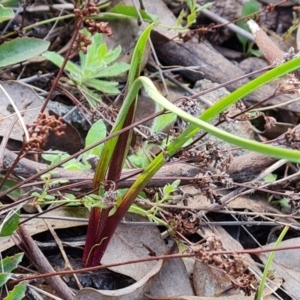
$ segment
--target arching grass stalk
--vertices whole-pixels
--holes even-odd
[[[260,284],[255,297],[255,300],[260,300],[264,299],[262,297],[266,282],[269,271],[271,267],[272,262],[273,262],[276,251],[271,251],[273,252],[270,252],[262,277]],[[274,249],[276,249],[281,243],[289,228],[288,226],[285,226],[277,240],[275,244],[274,245]]]
[[[113,214],[111,208],[104,209],[96,208],[92,210],[89,224],[89,228],[83,260],[87,266],[94,266],[99,264],[106,248],[116,228],[133,202],[149,181],[164,164],[166,160],[180,150],[183,145],[201,129],[231,144],[253,151],[259,152],[266,155],[281,159],[286,159],[293,162],[300,163],[300,152],[288,149],[276,147],[249,140],[233,135],[207,123],[231,105],[238,101],[264,84],[274,79],[284,75],[297,69],[300,64],[300,57],[279,66],[246,84],[221,100],[217,103],[208,109],[198,118],[191,116],[177,107],[160,94],[150,79],[142,76],[138,77],[140,67],[147,39],[149,35],[153,25],[149,25],[140,38],[136,46],[133,56],[129,75],[128,90],[114,127],[112,133],[116,132],[130,124],[135,111],[136,98],[141,87],[143,86],[149,97],[166,109],[174,113],[191,124],[186,130],[167,146],[165,150],[159,154],[145,169],[121,199],[118,199]],[[94,187],[98,188],[100,184],[106,180],[116,181],[119,177],[123,162],[127,154],[131,134],[127,134],[127,141],[125,135],[118,137],[112,139],[106,143],[94,177]],[[92,258],[87,262],[87,257]]]

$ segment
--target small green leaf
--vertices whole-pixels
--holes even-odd
[[[241,34],[237,34],[237,37],[241,44],[242,44],[243,48],[243,52],[246,52],[246,47],[248,43],[248,39],[242,35]],[[243,29],[248,32],[249,32],[249,28],[246,22],[244,21],[239,21],[235,24],[239,27]]]
[[[19,253],[13,256],[8,256],[4,258],[4,259],[0,261],[0,269],[2,273],[0,273],[0,287],[1,287],[9,280],[11,276],[11,272],[15,269],[16,269],[18,265],[21,261],[23,257],[23,253]]]
[[[101,44],[102,42],[102,35],[98,33],[96,33],[92,38],[92,42],[87,48],[86,58],[85,62],[85,66],[83,66],[83,71],[86,67],[87,68],[91,69],[94,65],[97,66],[97,64],[103,64],[102,60],[103,61],[106,54],[107,50],[106,44]]]
[[[7,8],[3,7],[4,6],[0,4],[0,23],[1,23],[8,20],[12,19],[14,17],[14,13],[12,9],[11,8]]]
[[[172,113],[166,113],[155,118],[151,127],[151,131],[154,133],[162,132],[167,126],[171,124],[176,120],[177,116],[176,114]],[[157,112],[163,110],[163,108],[161,105],[157,104],[156,103],[156,107],[155,111]],[[149,101],[151,101],[150,98]]]
[[[250,52],[252,55],[260,58],[264,56],[263,55],[261,51],[256,49],[250,49]]]
[[[8,196],[14,200],[15,200],[21,196],[21,192],[19,187],[18,189],[16,189],[9,193]],[[17,184],[17,181],[11,180],[6,180],[2,188],[4,190],[6,190],[12,187]],[[2,175],[0,178],[0,183],[2,183]]]
[[[195,0],[186,0],[186,3],[191,12],[193,12],[193,11],[195,7]]]
[[[94,143],[95,143],[105,138],[106,136],[106,127],[103,121],[101,120],[99,120],[93,124],[88,133],[86,138],[85,145],[87,147]],[[86,152],[86,155],[95,155],[99,157],[100,157],[102,150],[104,145],[102,143],[94,148]]]
[[[6,273],[10,273],[15,269],[17,268],[18,264],[22,261],[24,253],[18,253],[13,256],[8,256],[1,260],[0,263],[0,268],[1,272]]]
[[[168,185],[164,186],[163,191],[163,195],[166,196],[170,195],[173,191],[173,187],[169,184],[166,184]]]
[[[145,149],[145,150],[141,148],[136,153],[129,156],[128,159],[129,161],[134,167],[139,168],[144,168],[149,165],[149,164],[151,161],[151,156],[146,154],[147,149]]]
[[[271,203],[273,205],[280,205],[282,207],[289,208],[292,206],[289,203],[287,198],[281,198],[283,199],[276,200],[272,200]]]
[[[250,15],[259,11],[259,5],[257,1],[255,0],[251,0],[244,3],[242,11],[242,17],[244,17]],[[243,36],[239,34],[237,34],[237,37],[243,47],[243,52],[246,52],[246,47],[248,43],[248,39]],[[245,30],[249,32],[250,32],[249,28],[245,20],[240,20],[242,21],[238,21],[236,25]]]
[[[118,82],[109,81],[105,81],[96,79],[89,79],[85,80],[84,84],[97,90],[105,93],[112,94],[118,94],[120,91],[116,88],[118,84]]]
[[[104,59],[105,59],[105,63],[108,64],[109,64],[117,59],[120,55],[122,50],[121,46],[119,46],[114,49],[107,52]]]
[[[3,221],[0,227],[0,236],[8,236],[12,235],[14,231],[18,228],[19,222],[19,210],[17,211],[11,211],[11,214],[7,216],[6,217]]]
[[[181,11],[178,17],[177,18],[177,27],[180,27],[182,25],[183,19],[185,15],[185,13],[184,9],[182,10]]]
[[[46,51],[51,43],[39,39],[28,37],[18,38],[8,42],[4,42],[0,47],[0,67],[3,67],[15,64],[29,59],[39,55]]]
[[[9,292],[6,298],[3,299],[5,300],[22,300],[25,296],[26,289],[27,283],[25,282],[21,282],[13,288],[13,290]]]
[[[136,7],[127,5],[119,4],[118,4],[110,10],[110,13],[121,14],[119,15],[128,16],[137,19],[139,18],[139,16],[136,10]],[[140,10],[140,13],[144,21],[149,22],[153,22],[158,23],[158,17],[154,15],[146,13],[144,10]]]
[[[97,75],[98,78],[111,77],[116,76],[122,73],[127,71],[129,68],[130,67],[129,64],[125,63],[116,63],[98,72]]]
[[[64,152],[62,152],[58,150],[55,150],[51,152],[55,152],[52,154],[42,154],[42,158],[46,160],[51,162],[51,166],[52,164],[56,164],[58,163],[64,159],[68,158],[70,155]]]
[[[197,16],[195,12],[192,13],[187,16],[188,25],[189,24],[194,24],[196,21],[196,16]]]
[[[172,186],[174,190],[175,191],[178,187],[181,181],[179,180],[175,180],[172,184]]]
[[[260,8],[258,2],[255,0],[252,0],[245,2],[242,9],[242,16],[244,17],[257,12],[261,9]]]
[[[277,174],[270,173],[264,178],[264,182],[267,183],[272,183],[272,182],[276,181],[277,177]]]

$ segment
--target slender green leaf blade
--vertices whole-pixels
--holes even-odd
[[[27,283],[25,282],[21,282],[13,288],[13,290],[8,293],[7,297],[4,298],[4,300],[22,300],[25,296],[26,289]]]
[[[29,59],[41,54],[47,50],[50,44],[51,43],[35,38],[25,37],[23,38],[17,38],[13,40],[8,42],[4,42],[0,47],[0,67],[3,67],[18,63]]]
[[[141,71],[142,65],[143,55],[144,55],[149,35],[154,25],[155,24],[150,24],[144,31],[140,37],[138,42],[135,48],[132,56],[131,65],[128,77],[128,88],[130,89],[132,84],[138,77]]]
[[[290,150],[292,149],[281,148],[261,143],[255,141],[242,138],[229,133],[222,130],[202,120],[196,118],[185,112],[170,102],[158,92],[151,80],[149,78],[141,76],[138,80],[142,81],[144,87],[149,96],[158,103],[171,112],[175,113],[183,119],[189,122],[194,124],[194,129],[195,126],[202,129],[207,132],[229,143],[249,150],[254,151],[276,158],[282,159],[286,159],[293,162],[300,163],[300,151]],[[184,138],[177,139],[168,146],[167,149],[168,154],[171,156],[178,151],[182,144],[186,142],[191,136],[183,134]]]
[[[139,16],[136,10],[136,7],[127,5],[119,4],[118,4],[110,10],[110,13],[120,14],[121,15],[126,16],[137,19],[139,18]],[[152,22],[158,23],[158,19],[156,15],[146,13],[144,10],[140,10],[140,13],[144,21],[149,22],[149,23]]]
[[[200,119],[208,122],[225,110],[230,106],[257,89],[261,86],[266,84],[273,80],[298,69],[300,65],[300,57],[296,58],[276,67],[273,69],[252,80],[246,84],[231,93],[227,96],[222,99],[206,110],[201,114]]]
[[[122,129],[124,123],[129,110],[138,93],[139,88],[130,88],[136,78],[139,76],[141,68],[141,64],[147,41],[154,24],[150,24],[144,31],[140,37],[136,46],[134,50],[130,67],[128,79],[128,91],[129,95],[127,95],[120,110],[117,118],[114,124],[112,131],[114,133]],[[110,163],[113,154],[119,138],[118,136],[111,139],[106,143],[102,152],[101,158],[97,166],[94,177],[94,187],[98,187],[104,179]]]

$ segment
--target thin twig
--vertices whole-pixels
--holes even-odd
[[[23,244],[26,248],[28,252],[27,253],[30,257],[32,262],[36,267],[39,272],[44,273],[48,273],[50,272],[55,274],[55,271],[44,255],[34,242],[31,236],[26,229],[24,225],[20,225],[18,231],[17,231],[20,237]],[[52,276],[45,280],[52,286],[52,287],[63,299],[68,300],[73,300],[74,298],[71,291],[61,278],[60,276]],[[71,270],[70,273],[74,273],[74,270]]]

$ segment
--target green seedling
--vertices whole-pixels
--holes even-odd
[[[171,200],[173,200],[173,196],[174,192],[178,191],[178,187],[180,183],[180,180],[175,180],[172,184],[168,184],[164,186],[162,193],[162,198],[160,199],[159,195],[157,192],[155,196],[156,200],[153,207],[151,209],[147,210],[144,209],[133,203],[129,209],[129,212],[135,213],[147,218],[151,221],[164,226],[167,228],[171,227],[166,223],[166,222],[157,217],[158,212],[160,209],[160,204],[163,204]]]
[[[106,45],[102,40],[102,34],[96,33],[91,37],[89,32],[83,29],[82,33],[91,38],[91,44],[87,47],[86,54],[82,51],[79,52],[80,64],[78,65],[70,61],[66,62],[65,70],[68,74],[71,80],[71,84],[76,85],[86,96],[86,97],[93,106],[97,106],[97,101],[101,101],[101,96],[93,91],[96,91],[108,94],[119,94],[118,86],[118,82],[112,79],[125,72],[129,69],[129,65],[121,62],[115,62],[121,53],[121,47],[119,46],[113,50],[108,50]],[[63,57],[55,52],[46,51],[43,56],[59,67],[61,67],[64,61]],[[103,80],[103,78],[107,79],[111,78],[111,81]]]
[[[273,205],[278,205],[282,208],[289,208],[290,210],[291,206],[288,201],[288,199],[284,197],[285,198],[283,198],[276,200],[272,200],[271,203]]]
[[[254,49],[253,48],[254,43],[253,42],[249,42],[249,40],[243,36],[237,33],[237,37],[240,42],[241,43],[243,48],[243,52],[247,54],[251,54],[257,56],[261,56],[260,52]],[[251,15],[259,11],[260,10],[258,2],[255,0],[250,0],[252,1],[248,1],[243,4],[242,13],[242,17],[247,17],[245,16]],[[236,25],[249,32],[250,32],[250,30],[247,24],[245,19],[244,19],[237,22]]]
[[[186,17],[186,13],[185,10],[181,10],[181,11],[177,19],[177,30],[182,31],[189,29],[192,25],[196,23],[197,15],[198,14],[205,9],[208,9],[214,3],[207,3],[201,6],[199,4],[198,5],[196,0],[186,0],[187,5],[189,9],[189,13]],[[182,24],[186,23],[185,24],[185,25]]]

